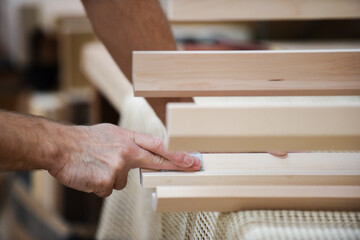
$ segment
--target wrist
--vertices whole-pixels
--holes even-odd
[[[46,136],[48,136],[43,145],[44,146],[43,151],[44,158],[41,162],[44,164],[40,168],[50,171],[55,171],[65,165],[67,160],[67,155],[73,140],[70,135],[72,132],[74,127],[55,123],[51,123],[45,127],[45,131],[47,132]]]

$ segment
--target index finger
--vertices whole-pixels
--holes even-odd
[[[190,167],[194,165],[198,165],[197,166],[201,165],[201,160],[198,158],[187,153],[183,152],[171,152],[167,151],[164,142],[161,138],[154,137],[147,135],[134,132],[132,132],[132,139],[136,145],[137,144],[140,147],[154,153],[164,157],[172,162],[176,165],[182,167]]]

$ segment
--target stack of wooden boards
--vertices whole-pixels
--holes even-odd
[[[359,209],[360,195],[360,153],[291,153],[285,158],[281,158],[265,153],[241,153],[239,154],[203,154],[203,170],[198,172],[163,172],[142,170],[142,182],[144,187],[157,189],[154,195],[154,206],[157,211],[233,211],[251,209],[300,209],[304,210],[315,209],[328,210],[333,209],[350,210]]]
[[[170,150],[178,150],[208,152],[235,152],[226,154],[203,154],[203,170],[198,172],[158,172],[141,170],[143,187],[156,188],[154,195],[154,206],[157,211],[232,211],[248,209],[294,209],[351,210],[360,209],[360,152],[355,152],[360,150],[360,96],[342,96],[343,95],[360,95],[360,49],[342,50],[199,52],[133,52],[133,78],[135,95],[150,97],[219,96],[326,96],[341,95],[336,97],[304,97],[294,101],[289,98],[285,101],[270,101],[271,97],[265,97],[255,103],[248,101],[223,105],[199,105],[191,103],[169,104],[167,110],[168,146]],[[243,152],[263,152],[282,149],[290,152],[286,158],[281,158],[265,153],[239,153]]]

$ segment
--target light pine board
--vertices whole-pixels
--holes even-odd
[[[360,18],[360,0],[313,0],[309,1],[299,0],[294,0],[290,1],[286,0],[206,0],[167,0],[166,10],[169,20],[174,21],[229,21],[264,20],[296,20],[319,19],[337,19]]]
[[[191,186],[238,185],[340,185],[360,185],[360,152],[338,153],[289,153],[286,158],[282,158],[266,153],[211,154],[202,154],[202,170],[197,172],[161,171],[157,171],[141,170],[142,183],[144,187],[153,188],[160,186]]]
[[[346,49],[342,50],[278,50],[256,51],[147,51],[133,52],[133,78],[135,95],[147,97],[223,96],[274,96],[281,95],[285,96],[298,95],[360,95],[360,49]]]
[[[156,193],[153,193],[153,207],[158,212],[187,212],[210,211],[219,211],[223,212],[245,210],[284,209],[299,210],[360,210],[360,187],[356,186],[210,186],[194,186],[190,187],[178,186],[172,186],[170,187],[156,187]]]
[[[277,150],[290,151],[325,151],[360,150],[360,105],[359,98],[353,101],[343,102],[301,102],[296,104],[289,102],[277,103],[264,101],[254,104],[248,103],[229,105],[198,105],[190,103],[172,104],[167,104],[167,123],[168,137],[167,141],[169,150],[175,151],[179,150],[205,152],[263,152]]]

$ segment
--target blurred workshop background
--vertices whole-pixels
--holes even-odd
[[[90,82],[82,64],[86,55],[83,50],[90,45],[99,44],[79,0],[0,0],[0,109],[38,115],[58,121],[74,124],[93,124],[104,122],[117,124],[122,115]],[[44,170],[12,173],[0,172],[0,239],[10,240],[51,239],[94,239],[103,200],[94,195],[76,191],[61,185]],[[340,48],[344,46],[350,48],[360,47],[360,20],[354,19],[346,20],[258,21],[245,22],[240,20],[232,21],[172,21],[172,27],[180,50],[249,50],[317,48],[321,46]]]

